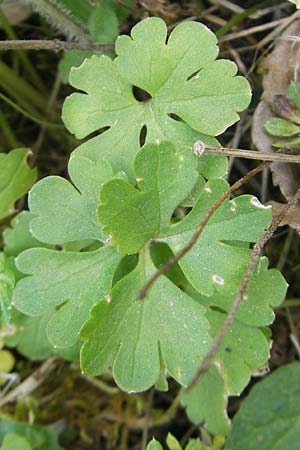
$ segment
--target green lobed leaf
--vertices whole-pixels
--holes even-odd
[[[201,140],[209,144],[218,144],[213,137],[238,120],[237,112],[246,108],[250,100],[250,91],[248,83],[244,78],[235,76],[237,71],[235,64],[224,60],[215,61],[218,51],[216,37],[208,28],[199,23],[189,21],[181,23],[172,32],[167,42],[167,27],[162,19],[153,17],[142,21],[132,28],[131,36],[122,36],[117,39],[116,46],[117,56],[114,61],[105,56],[95,57],[85,61],[81,67],[71,71],[70,83],[84,93],[74,93],[66,99],[63,109],[63,119],[68,129],[80,139],[95,131],[108,127],[103,133],[89,140],[80,146],[77,151],[90,155],[100,154],[108,159],[116,171],[122,169],[131,175],[133,159],[140,147],[140,131],[146,126],[146,142],[154,142],[168,140],[179,146],[184,145],[192,146],[195,141]],[[224,167],[223,159],[205,155],[206,162],[219,173],[218,162]],[[134,85],[147,92],[151,99],[138,101],[133,94]]]
[[[123,390],[132,391],[142,391],[147,389],[159,380],[161,368],[165,368],[169,374],[181,384],[186,386],[191,379],[201,359],[208,349],[210,340],[208,323],[204,315],[205,310],[165,277],[160,277],[154,285],[145,299],[141,301],[137,299],[138,292],[155,269],[149,255],[141,254],[138,266],[114,286],[107,301],[103,301],[94,307],[91,313],[91,318],[83,327],[81,331],[81,338],[85,341],[81,353],[81,366],[84,371],[92,375],[101,374],[112,366],[115,381]]]
[[[48,245],[41,242],[34,238],[30,232],[29,228],[30,222],[34,216],[28,211],[22,211],[10,222],[10,227],[6,228],[3,233],[4,247],[4,253],[8,256],[13,256],[15,257],[23,251],[29,248],[40,247],[49,247]]]
[[[14,433],[8,433],[4,438],[1,449],[4,450],[32,450],[32,447],[28,441],[24,438]]]
[[[99,201],[99,194],[102,184],[112,177],[112,171],[109,163],[102,161],[97,161],[83,155],[73,153],[70,158],[68,166],[69,173],[74,186],[70,182],[63,178],[56,176],[47,177],[35,184],[30,193],[29,198],[29,205],[31,213],[35,216],[31,221],[30,226],[30,230],[34,237],[43,242],[50,244],[60,244],[85,239],[94,239],[99,240],[103,239],[101,228],[96,216],[96,212]]]
[[[291,81],[288,88],[288,96],[293,102],[297,109],[300,110],[300,84],[299,82]]]
[[[10,320],[12,304],[11,303],[12,292],[14,287],[15,281],[15,275],[12,269],[11,264],[8,258],[4,254],[0,252],[0,325],[9,324]]]
[[[214,360],[225,382],[225,395],[240,395],[245,386],[249,383],[251,376],[254,372],[265,364],[269,357],[269,341],[264,332],[260,328],[249,326],[237,320],[235,320],[229,329],[224,339],[221,344]],[[221,312],[210,309],[206,314],[210,324],[212,336],[215,336],[222,325],[226,316]]]
[[[198,177],[197,168],[197,157],[188,149],[177,153],[175,147],[170,143],[166,142],[159,145],[155,144],[148,144],[136,155],[134,169],[137,182],[137,189],[124,180],[111,180],[104,185],[101,191],[101,204],[98,210],[99,221],[104,225],[103,231],[112,236],[111,243],[116,245],[122,253],[137,253],[150,238],[158,237],[169,227],[172,214],[174,210],[190,193]]]
[[[63,450],[61,446],[59,446],[57,440],[57,436],[51,428],[34,425],[22,422],[13,421],[2,419],[0,421],[0,444],[7,435],[12,433],[21,436],[27,440],[30,444],[31,448],[37,448],[40,450]]]
[[[75,344],[70,347],[64,348],[56,348],[51,344],[47,335],[47,324],[55,312],[56,309],[48,310],[39,316],[28,316],[21,313],[14,309],[12,312],[12,317],[10,327],[3,338],[5,345],[11,348],[16,347],[19,353],[32,360],[43,360],[55,355],[60,357],[69,361],[79,361],[79,353],[81,344],[78,340]]]
[[[194,388],[187,392],[183,391],[182,396],[183,403],[187,408],[188,417],[195,423],[201,423],[204,419],[206,427],[211,433],[224,435],[228,434],[230,423],[226,412],[227,404],[227,397],[233,395],[239,395],[248,383],[252,374],[258,369],[265,364],[269,356],[269,342],[265,335],[260,328],[250,326],[235,320],[229,329],[214,359],[214,363],[209,370],[197,383]],[[212,336],[216,335],[222,324],[225,319],[225,314],[209,309],[207,315],[210,324]]]
[[[217,434],[215,433],[228,434],[230,422],[227,415],[227,398],[224,394],[225,390],[224,381],[216,366],[212,365],[206,374],[205,373],[193,388],[189,392],[183,391],[182,394],[182,402],[187,408],[187,415],[192,422],[196,424],[204,422],[207,429],[212,433]]]
[[[300,133],[300,127],[297,125],[287,120],[280,118],[271,118],[266,122],[264,126],[266,130],[270,135],[275,136],[282,136],[280,137],[289,136],[294,136]]]
[[[103,185],[101,192],[101,205],[99,209],[99,221],[104,224],[105,232],[112,235],[111,245],[116,245],[122,252],[135,253],[151,238],[159,238],[168,244],[174,253],[180,251],[190,240],[196,228],[209,209],[229,186],[224,179],[211,179],[204,188],[191,212],[176,224],[170,224],[170,219],[173,211],[193,188],[196,173],[193,174],[193,160],[189,153],[175,153],[170,144],[165,143],[158,145],[151,144],[141,149],[136,158],[135,168],[139,190],[120,180],[112,180]],[[270,222],[272,213],[269,208],[264,206],[253,196],[245,195],[223,203],[209,221],[193,248],[180,260],[179,264],[190,283],[203,295],[212,295],[216,288],[222,295],[235,292],[240,283],[251,252],[246,243],[257,241]],[[232,242],[233,235],[236,242]],[[180,169],[180,159],[182,164]]]
[[[37,177],[37,173],[36,169],[30,169],[26,162],[28,153],[28,149],[22,148],[13,150],[7,154],[0,153],[0,219],[5,217],[14,212],[13,208],[15,201],[24,195],[31,188]]]
[[[244,195],[231,200],[225,201],[212,216],[195,244],[179,262],[180,266],[191,285],[203,295],[208,296],[217,291],[224,295],[235,292],[240,283],[251,252],[247,246],[247,242],[256,242],[271,222],[271,212],[269,208],[262,205],[254,196]],[[209,209],[215,202],[229,187],[224,179],[210,179],[204,188],[196,204],[189,214],[179,222],[172,225],[162,238],[171,248],[174,253],[179,252],[190,240],[195,230]]]
[[[288,285],[279,271],[275,269],[268,269],[268,259],[264,256],[258,262],[254,270],[248,285],[247,291],[235,316],[236,319],[248,325],[257,327],[271,324],[275,317],[273,309],[281,304],[284,299]],[[217,307],[224,311],[229,311],[235,298],[236,294],[226,295],[222,295],[222,293],[216,291],[210,298],[199,294],[194,297],[204,305]]]
[[[298,450],[300,438],[300,415],[299,411],[300,391],[299,379],[300,379],[300,362],[294,362],[276,370],[254,386],[246,399],[244,399],[240,408],[233,420],[232,428],[226,444],[226,450]]]
[[[61,252],[47,249],[37,248],[27,250],[17,257],[16,264],[20,271],[31,275],[20,280],[14,291],[13,303],[17,309],[25,314],[36,316],[41,315],[56,306],[61,305],[52,318],[48,325],[48,334],[51,344],[58,347],[69,347],[75,344],[78,339],[78,333],[81,326],[88,318],[90,308],[104,297],[110,289],[115,270],[121,258],[113,247],[103,247],[95,251],[87,252]]]

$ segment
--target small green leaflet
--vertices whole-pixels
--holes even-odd
[[[160,376],[161,369],[166,369],[167,373],[178,381],[182,385],[186,386],[191,379],[201,359],[209,348],[210,339],[208,322],[205,316],[205,309],[179,289],[169,280],[165,277],[160,277],[143,301],[137,299],[137,294],[147,280],[153,273],[155,269],[148,253],[141,253],[138,265],[134,270],[115,285],[110,294],[110,298],[96,305],[91,312],[91,319],[83,326],[80,337],[85,341],[81,353],[81,364],[82,370],[92,375],[99,375],[112,366],[115,381],[123,390],[136,392],[145,390],[157,382]]]
[[[30,230],[35,238],[43,242],[50,244],[62,244],[83,239],[92,239],[99,240],[103,239],[101,228],[96,216],[96,212],[99,201],[99,194],[102,184],[111,178],[113,174],[109,163],[101,160],[97,161],[83,155],[78,155],[73,153],[70,158],[68,166],[69,173],[74,186],[68,181],[62,177],[54,176],[47,177],[35,184],[30,193],[29,198],[29,205],[31,213],[35,216],[31,221],[30,226]]]
[[[28,441],[28,440],[23,437],[13,433],[12,433],[5,435],[1,448],[3,450],[32,450],[32,447]]]
[[[6,228],[3,233],[4,247],[4,251],[7,256],[13,256],[15,257],[23,251],[30,248],[39,247],[51,247],[46,244],[42,243],[32,236],[29,230],[29,226],[30,222],[33,218],[33,214],[28,211],[22,211],[10,222],[10,227]]]
[[[27,440],[30,445],[30,449],[47,450],[63,450],[63,448],[58,445],[56,433],[49,427],[30,424],[24,422],[20,422],[7,420],[3,418],[0,422],[0,443],[2,443],[6,436],[12,434],[16,435],[21,436]],[[16,450],[14,446],[12,450]]]
[[[195,141],[200,140],[213,145],[218,144],[214,138],[239,119],[237,112],[246,108],[250,100],[250,88],[245,78],[236,76],[237,69],[234,63],[224,60],[215,60],[218,54],[217,39],[209,29],[200,23],[189,21],[183,22],[174,29],[167,41],[167,27],[162,19],[153,17],[142,21],[132,28],[131,36],[120,36],[116,42],[116,57],[113,61],[107,56],[94,56],[79,67],[72,70],[70,76],[70,84],[84,93],[74,93],[65,100],[63,111],[63,119],[68,129],[79,139],[108,126],[103,132],[80,146],[77,151],[86,155],[100,155],[110,161],[115,171],[123,170],[132,175],[132,163],[135,155],[140,147],[140,137],[142,129],[146,126],[146,142],[155,142],[168,140],[179,146],[185,145],[192,146]],[[224,167],[223,159],[212,155],[205,155],[203,159],[218,172],[220,163]],[[143,101],[137,100],[133,93],[133,87],[137,87],[147,92],[151,99]]]
[[[153,438],[149,444],[147,446],[147,450],[163,450],[163,448],[160,443]]]
[[[22,148],[13,150],[7,154],[0,153],[0,219],[1,219],[13,213],[14,209],[13,207],[16,200],[23,196],[31,187],[36,180],[37,176],[37,172],[36,169],[30,169],[26,162],[28,153],[28,149]]]
[[[243,402],[238,412],[234,417],[231,431],[228,438],[225,449],[230,450],[298,450],[300,438],[300,415],[299,411],[300,393],[300,362],[294,362],[276,370],[254,386],[247,398]]]
[[[299,82],[291,81],[288,88],[288,96],[293,102],[297,109],[300,111],[300,84]]]
[[[17,269],[32,276],[21,279],[15,288],[13,300],[14,306],[20,311],[27,315],[38,316],[58,305],[62,305],[55,313],[48,325],[48,335],[51,343],[58,347],[69,347],[75,344],[78,338],[78,333],[81,326],[88,318],[90,308],[107,294],[111,287],[113,276],[121,258],[113,247],[102,247],[96,251],[86,252],[63,252],[39,248],[30,249],[23,252],[16,260]]]
[[[172,214],[176,207],[188,196],[196,182],[198,177],[197,169],[198,165],[197,157],[188,148],[180,152],[176,152],[175,148],[171,143],[167,142],[160,145],[154,144],[148,144],[138,153],[135,159],[134,170],[137,183],[137,189],[124,180],[114,179],[106,183],[101,192],[101,199],[102,203],[98,210],[99,221],[104,225],[103,231],[112,236],[111,244],[117,245],[119,250],[124,253],[137,253],[150,238],[158,237],[169,228]]]
[[[4,254],[0,252],[0,325],[5,324],[9,324],[10,320],[11,310],[12,307],[11,302],[12,292],[14,287],[15,281],[15,276],[13,271],[12,266],[8,258]]]
[[[171,225],[171,215],[176,207],[192,188],[196,180],[193,155],[190,150],[176,153],[174,148],[169,144],[161,144],[148,144],[138,153],[135,163],[135,175],[138,181],[138,190],[125,181],[114,179],[104,184],[100,195],[102,203],[99,208],[99,219],[106,233],[112,236],[111,244],[116,246],[123,252],[134,253],[141,249],[146,242],[152,238],[159,238],[166,242],[175,253],[182,249],[189,241],[197,226],[208,210],[229,186],[224,179],[211,179],[204,188],[191,212],[182,221]],[[212,295],[215,289],[222,293],[234,293],[238,287],[250,255],[250,250],[247,246],[249,241],[255,242],[269,225],[271,218],[271,211],[265,207],[253,196],[245,195],[223,203],[210,220],[196,244],[179,263],[189,282],[203,295]],[[231,242],[233,235],[236,242]]]

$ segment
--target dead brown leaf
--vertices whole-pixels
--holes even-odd
[[[274,49],[264,61],[263,66],[266,72],[263,78],[263,86],[264,90],[261,101],[256,110],[253,117],[252,136],[253,141],[259,151],[273,154],[276,150],[271,146],[275,139],[265,132],[264,125],[269,118],[276,116],[274,109],[274,99],[276,95],[287,95],[288,87],[291,81],[300,81],[300,20],[296,20],[285,31],[281,37],[277,42]],[[274,185],[278,185],[282,193],[289,201],[300,187],[300,165],[288,163],[272,163],[270,167],[273,174],[273,181]],[[293,228],[300,230],[300,203],[289,215],[285,221]],[[294,40],[283,39],[294,35]]]

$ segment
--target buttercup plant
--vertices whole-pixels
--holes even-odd
[[[177,26],[167,38],[167,26],[159,17],[141,20],[132,30],[130,36],[121,36],[116,40],[115,58],[94,55],[80,66],[71,70],[69,81],[79,92],[72,93],[64,102],[63,119],[66,126],[78,138],[86,139],[71,155],[68,166],[70,181],[57,176],[47,177],[35,184],[29,194],[29,214],[14,224],[13,233],[29,235],[28,246],[13,252],[19,280],[13,294],[13,302],[19,321],[43,322],[47,334],[44,338],[53,352],[77,359],[79,347],[81,370],[89,375],[99,375],[111,369],[117,385],[126,392],[141,392],[154,385],[159,389],[168,390],[168,377],[174,378],[183,388],[182,400],[191,419],[198,423],[204,419],[210,432],[227,434],[229,425],[226,409],[226,397],[240,394],[253,374],[268,361],[270,335],[266,328],[274,319],[273,308],[283,301],[287,285],[278,270],[268,268],[268,260],[263,257],[258,260],[247,289],[247,294],[208,372],[190,392],[183,391],[192,380],[238,291],[251,253],[250,244],[258,240],[271,223],[271,211],[250,194],[225,200],[210,219],[195,245],[167,274],[159,277],[142,300],[138,294],[160,264],[184,248],[206,213],[229,186],[223,177],[226,171],[226,158],[215,155],[196,156],[193,147],[196,141],[218,145],[216,137],[239,119],[238,113],[249,105],[251,94],[247,80],[237,75],[236,65],[230,61],[217,59],[218,50],[216,36],[202,24],[188,21]],[[213,399],[217,409],[212,411],[205,407],[207,398]],[[182,219],[176,212],[183,206],[190,208]],[[10,247],[9,233],[4,238],[6,249]]]

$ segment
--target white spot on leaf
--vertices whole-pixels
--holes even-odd
[[[110,294],[106,294],[105,297],[105,301],[108,303],[112,302],[111,301],[111,295]]]
[[[253,205],[258,208],[263,209],[268,209],[272,208],[272,205],[263,205],[256,197],[252,197],[250,201],[252,205]]]
[[[199,140],[194,143],[193,150],[194,154],[199,157],[203,155],[205,151],[205,146],[204,142],[203,142]]]
[[[222,286],[224,285],[224,279],[218,275],[216,274],[214,274],[213,277],[213,282]]]

